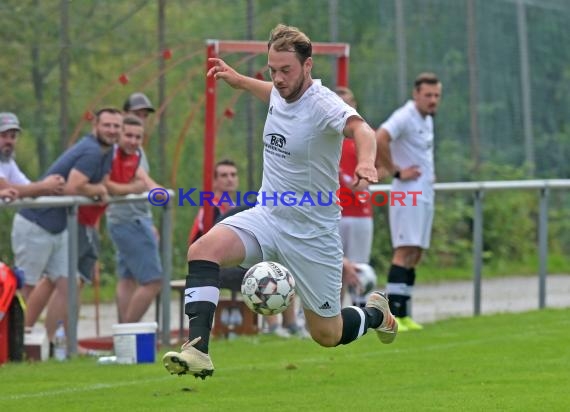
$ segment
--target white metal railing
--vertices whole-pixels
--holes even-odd
[[[13,202],[4,202],[0,200],[0,209],[9,208],[65,207],[67,212],[67,224],[69,244],[68,269],[69,279],[73,279],[73,275],[77,272],[78,253],[77,248],[77,210],[79,205],[97,204],[94,200],[81,196],[41,196],[43,197],[18,199]],[[170,284],[172,269],[172,217],[171,202],[167,202],[164,206],[159,206],[163,211],[161,216],[160,251],[163,268],[163,285],[160,297],[161,329],[161,340],[163,344],[170,344]],[[78,313],[77,297],[78,291],[76,282],[68,282],[68,319],[67,338],[68,350],[71,355],[77,353],[77,335]],[[130,203],[148,201],[148,192],[146,193],[112,197],[108,203]],[[172,198],[175,194],[172,190],[167,191]]]
[[[483,199],[485,191],[514,190],[539,190],[538,250],[539,256],[539,270],[538,274],[539,284],[539,308],[544,308],[546,304],[546,288],[548,245],[548,201],[551,189],[570,189],[570,179],[552,179],[550,180],[493,181],[466,182],[436,183],[434,187],[436,192],[473,192],[474,196],[473,241],[473,270],[474,292],[474,315],[479,315],[481,311],[481,290],[483,259]],[[370,191],[389,191],[391,185],[370,185]]]

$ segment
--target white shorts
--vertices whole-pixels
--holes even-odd
[[[59,277],[67,277],[68,273],[68,233],[67,229],[62,232],[57,234],[53,234],[47,231],[35,223],[30,221],[19,214],[16,214],[13,223],[11,236],[12,248],[15,258],[15,265],[22,269],[24,273],[25,284],[35,286],[44,274],[53,281]]]
[[[433,221],[434,209],[433,203],[418,201],[416,205],[409,204],[404,206],[400,205],[389,206],[389,217],[392,245],[394,249],[403,246],[415,246],[424,249],[428,249],[430,245],[432,224]]]
[[[341,218],[339,226],[344,256],[353,262],[358,263],[369,263],[373,238],[373,221],[372,217],[355,217],[349,216]]]
[[[336,230],[310,238],[300,238],[292,236],[286,233],[286,226],[282,226],[276,223],[275,219],[260,205],[226,218],[220,223],[233,229],[238,235],[244,244],[246,251],[246,256],[240,266],[248,268],[261,261],[274,261],[282,264],[289,269],[296,282],[296,291],[304,307],[323,317],[334,317],[340,313],[340,295],[342,279],[342,250],[340,236]]]

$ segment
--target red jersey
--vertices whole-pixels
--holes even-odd
[[[354,140],[346,137],[343,141],[339,172],[340,188],[350,188],[354,179],[354,175],[357,163],[356,149]],[[372,217],[372,204],[370,198],[367,202],[360,202],[356,201],[342,207],[342,217]]]
[[[110,175],[110,180],[119,183],[128,183],[134,178],[140,162],[141,156],[140,151],[130,155],[126,154],[117,146],[114,147],[113,158]],[[86,226],[95,226],[98,222],[105,211],[107,205],[90,205],[88,206],[80,206],[78,212],[78,222]]]

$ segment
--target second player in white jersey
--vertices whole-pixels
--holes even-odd
[[[434,191],[433,186],[435,179],[433,150],[434,144],[434,135],[433,118],[437,110],[441,94],[441,83],[433,73],[422,73],[416,78],[413,93],[413,99],[397,110],[381,126],[377,132],[378,150],[378,161],[393,178],[392,191],[416,192],[418,202],[413,202],[412,196],[407,196],[402,205],[398,202],[391,204],[389,212],[391,237],[394,251],[388,275],[387,289],[391,310],[396,317],[401,331],[422,328],[411,318],[410,303],[416,276],[415,268],[421,259],[423,249],[429,249],[434,211]]]
[[[416,166],[420,173],[417,179],[406,180],[402,179],[395,179],[392,183],[392,191],[412,191],[421,192],[420,198],[425,201],[432,202],[434,197],[433,184],[435,180],[433,154],[434,140],[433,119],[431,115],[421,115],[414,101],[410,100],[403,106],[395,111],[386,122],[380,126],[389,133],[391,139],[390,148],[393,163],[401,169],[405,169]]]

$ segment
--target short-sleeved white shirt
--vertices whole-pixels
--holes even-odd
[[[5,179],[8,183],[13,184],[22,185],[29,184],[30,180],[26,176],[19,168],[13,158],[6,162],[0,160],[0,178]]]
[[[390,148],[393,162],[396,166],[402,169],[416,165],[420,168],[421,176],[416,180],[403,181],[399,179],[394,179],[392,185],[392,191],[421,191],[422,195],[417,198],[427,202],[434,202],[434,191],[433,186],[435,179],[433,152],[434,137],[433,120],[431,116],[422,117],[413,101],[408,101],[405,105],[398,109],[380,126],[389,133],[391,139]]]
[[[338,222],[340,218],[340,206],[335,203],[337,199],[339,162],[344,128],[349,117],[354,116],[362,117],[354,109],[342,101],[334,92],[322,85],[319,80],[315,80],[298,101],[287,103],[274,87],[271,92],[268,112],[263,134],[264,154],[264,164],[262,183],[258,200],[284,230],[291,235],[303,238],[313,237],[321,233],[338,229]],[[304,193],[308,193],[315,205],[306,202],[301,206],[285,206],[280,203],[276,206],[267,197],[274,193],[281,194],[285,192],[293,192],[298,202]],[[327,206],[319,205],[317,196],[321,196],[321,203],[327,203],[332,193],[333,203]],[[261,198],[265,193],[266,199]]]

